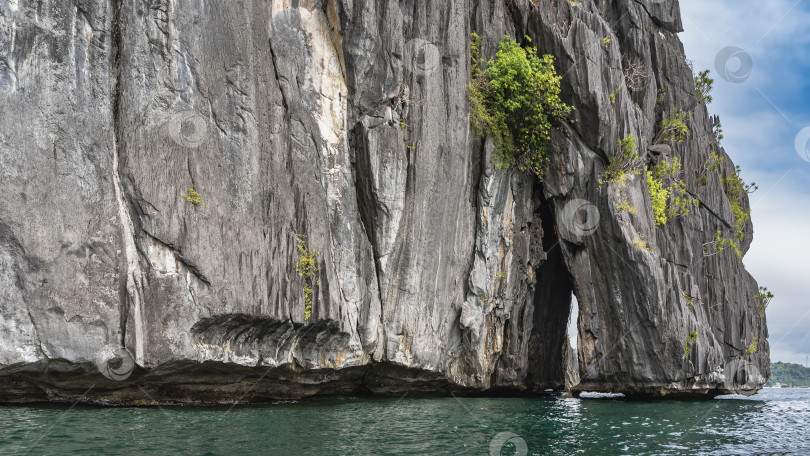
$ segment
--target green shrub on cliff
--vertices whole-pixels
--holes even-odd
[[[471,35],[471,83],[469,89],[472,128],[480,136],[492,135],[496,148],[495,164],[500,170],[515,164],[522,170],[532,170],[541,180],[549,162],[547,151],[553,125],[564,121],[573,109],[560,100],[560,77],[555,72],[552,55],[538,56],[536,47],[523,48],[507,35],[500,42],[496,57],[485,64],[480,57],[481,39],[474,31]]]
[[[674,143],[672,144],[683,142],[691,133],[686,123],[692,118],[685,112],[677,108],[676,107],[672,115],[672,116],[662,121],[659,132],[654,141],[655,144]]]
[[[710,103],[713,101],[711,94],[713,87],[714,80],[708,77],[710,72],[708,69],[701,72],[694,77],[695,87],[697,99],[701,102]]]
[[[742,241],[745,237],[744,228],[745,224],[750,218],[750,208],[743,207],[744,196],[757,190],[758,188],[755,183],[746,184],[740,176],[741,169],[737,166],[731,176],[723,180],[724,190],[729,202],[734,216],[735,233],[738,241]]]
[[[647,181],[651,199],[653,212],[656,225],[660,226],[675,218],[689,214],[692,206],[697,205],[699,201],[688,196],[686,185],[681,176],[682,165],[677,157],[673,157],[671,161],[663,161],[647,172]]]
[[[698,338],[698,333],[695,331],[691,331],[689,335],[687,336],[686,343],[684,347],[684,358],[686,358],[690,355],[692,351],[692,347],[696,342]]]
[[[599,181],[600,185],[607,183],[613,184],[619,187],[624,187],[631,175],[637,175],[641,170],[636,166],[639,158],[637,140],[632,132],[623,139],[617,141],[618,153],[609,159],[609,163]]]
[[[311,316],[312,310],[312,304],[313,286],[317,286],[318,282],[315,279],[316,275],[320,270],[318,259],[319,252],[307,247],[307,237],[303,235],[297,235],[297,242],[298,259],[295,265],[296,271],[304,280],[305,321],[308,321]]]

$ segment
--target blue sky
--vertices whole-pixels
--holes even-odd
[[[755,181],[761,189],[751,195],[754,242],[744,261],[748,270],[776,295],[767,311],[772,361],[804,363],[810,352],[810,145],[805,144],[797,150],[795,143],[798,134],[810,124],[810,0],[680,0],[685,32],[680,34],[688,58],[694,62],[695,70],[710,69],[715,80],[714,100],[709,106],[709,112],[720,116],[724,132],[723,145],[736,164],[742,167],[742,176],[748,182]],[[749,77],[744,82],[729,82],[719,76],[715,61],[718,53],[727,46],[735,46],[749,54],[753,63]],[[732,57],[725,68],[732,72],[739,72],[740,60]]]

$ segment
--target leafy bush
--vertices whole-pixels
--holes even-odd
[[[297,242],[298,259],[295,265],[296,271],[304,280],[305,318],[307,322],[311,316],[312,310],[312,302],[313,286],[317,286],[319,282],[314,279],[320,269],[318,259],[319,252],[313,249],[308,248],[307,243],[307,237],[303,235],[297,235]]]
[[[630,175],[638,174],[639,171],[636,165],[639,157],[636,138],[631,132],[623,139],[617,141],[618,153],[609,159],[608,166],[599,180],[600,185],[606,183],[610,183],[621,187],[625,185]]]
[[[746,350],[746,353],[750,355],[757,353],[758,349],[758,337],[754,335],[750,344]]]
[[[719,116],[715,115],[710,118],[713,133],[715,137],[716,142],[718,146],[724,137],[722,133],[723,132],[721,122]]]
[[[704,164],[702,170],[700,178],[701,185],[707,185],[708,179],[708,175],[711,173],[715,173],[719,172],[719,168],[720,164],[724,161],[724,157],[719,156],[715,151],[710,152],[710,156]]]
[[[647,181],[651,199],[655,222],[657,226],[665,225],[669,220],[689,214],[692,206],[699,204],[698,200],[690,198],[686,190],[686,185],[681,176],[682,165],[676,156],[670,161],[663,161],[647,172]]]
[[[482,136],[491,135],[496,145],[496,166],[500,169],[509,168],[515,161],[521,170],[529,169],[542,179],[549,162],[547,151],[553,125],[565,121],[574,108],[560,101],[560,77],[555,73],[553,56],[549,55],[539,57],[535,47],[523,48],[507,35],[502,39],[495,57],[484,66],[480,54],[482,40],[475,32],[471,36],[471,84],[469,90],[471,109],[471,121],[474,131]]]
[[[752,193],[758,189],[755,183],[746,184],[740,176],[741,169],[737,166],[731,176],[723,180],[724,190],[730,204],[734,218],[735,232],[738,241],[743,241],[745,234],[743,230],[745,224],[750,218],[750,208],[743,208],[744,199],[744,195]]]
[[[618,205],[616,209],[619,211],[625,212],[636,215],[638,211],[636,207],[631,205],[627,200],[624,200]]]
[[[773,293],[769,291],[767,287],[759,286],[759,293],[755,297],[760,314],[764,319],[766,310],[769,305],[771,300],[775,297]]]
[[[686,122],[692,118],[685,112],[675,108],[672,117],[666,119],[662,121],[660,130],[654,141],[655,144],[670,143],[679,143],[685,140],[690,135],[690,131],[686,123]]]
[[[714,80],[708,77],[709,73],[708,69],[701,72],[696,76],[694,78],[696,93],[699,102],[711,103],[713,100],[712,96],[710,95],[713,88]]]
[[[664,187],[662,181],[658,180],[653,177],[653,172],[648,170],[647,173],[647,181],[650,194],[655,224],[659,226],[666,224],[668,220],[666,213],[667,202],[669,199],[670,193],[669,189]]]
[[[742,253],[737,242],[732,239],[723,237],[722,231],[717,230],[713,240],[703,245],[703,253],[705,257],[713,256],[723,251],[727,248],[732,248],[738,257],[742,258]]]
[[[691,331],[689,335],[687,336],[686,343],[684,347],[684,358],[688,357],[691,353],[692,349],[691,348],[696,342],[699,334],[695,331]]]

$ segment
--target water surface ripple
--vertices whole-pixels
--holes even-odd
[[[507,398],[360,399],[356,398],[325,399],[249,407],[176,407],[100,408],[84,406],[0,406],[0,454],[109,454],[113,455],[148,454],[239,455],[245,454],[302,455],[406,455],[461,454],[600,455],[673,455],[810,454],[810,389],[766,389],[750,399],[737,396],[707,401],[668,401],[636,402],[611,399]]]

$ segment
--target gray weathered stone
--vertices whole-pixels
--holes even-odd
[[[474,391],[522,392],[565,387],[646,395],[682,394],[711,395],[730,390],[727,363],[741,361],[768,376],[767,327],[756,306],[757,285],[732,251],[705,258],[702,248],[719,229],[729,237],[735,220],[720,180],[734,171],[730,159],[702,182],[701,170],[715,144],[706,108],[695,99],[692,76],[676,34],[682,27],[677,1],[538,2],[315,0],[199,2],[82,0],[71,3],[4,2],[0,7],[0,335],[0,401],[84,398],[118,403],[251,401],[325,394]],[[565,101],[574,105],[576,122],[563,126],[553,139],[552,166],[542,184],[525,172],[495,169],[491,141],[476,141],[469,128],[469,33],[475,29],[485,40],[483,55],[492,57],[502,35],[530,36],[541,52],[555,55]],[[619,140],[632,132],[650,147],[658,122],[676,107],[691,113],[691,137],[670,149],[684,163],[687,187],[702,203],[690,214],[655,228],[644,178],[635,175],[624,189],[597,183]],[[123,382],[103,378],[94,365],[109,344],[127,347],[138,367]],[[296,271],[298,236],[319,253],[310,320],[305,322],[304,280]],[[578,376],[565,341],[572,292],[579,299]],[[641,61],[651,72],[644,90],[627,89],[622,69],[630,59]],[[594,205],[599,223],[582,227],[580,200]],[[699,336],[689,356],[684,357],[685,338],[693,329]],[[747,221],[741,251],[749,248],[754,229]],[[616,209],[625,200],[639,209],[634,216]],[[202,197],[197,204],[185,199],[192,186]],[[651,253],[634,245],[641,238],[650,244]],[[754,337],[759,351],[745,354]],[[697,299],[689,307],[683,292]]]

